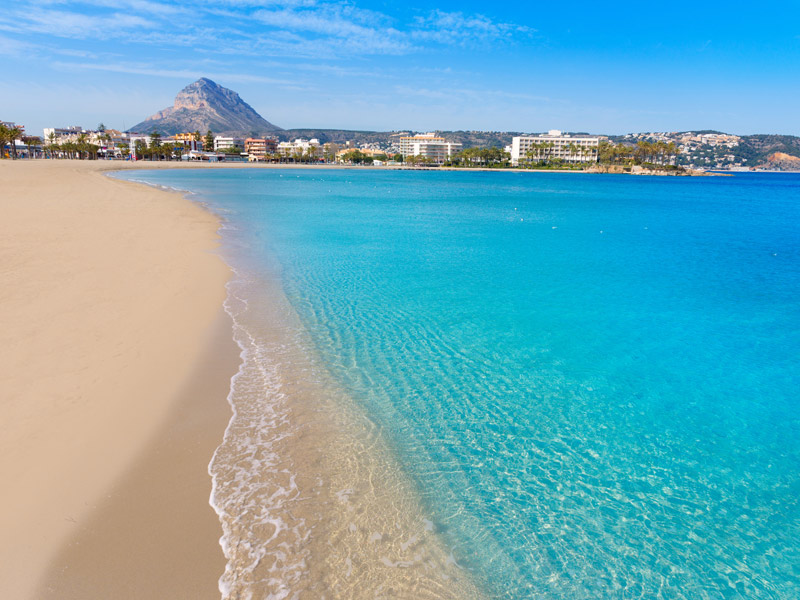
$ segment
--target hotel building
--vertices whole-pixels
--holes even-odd
[[[551,130],[546,134],[531,136],[516,136],[512,138],[511,153],[511,162],[513,166],[541,160],[560,160],[566,163],[585,163],[597,161],[597,154],[600,138],[596,137],[575,135],[566,135],[558,130]]]
[[[268,155],[277,152],[277,141],[270,138],[247,138],[244,142],[244,150],[249,156],[249,160],[252,161],[265,160]]]
[[[174,140],[178,142],[188,142],[195,141],[195,133],[187,132],[179,133],[174,135]],[[202,133],[198,138],[202,139]]]
[[[71,126],[73,127],[59,128],[53,127],[51,128],[43,128],[43,138],[44,142],[49,143],[52,134],[54,140],[58,143],[63,138],[70,136],[76,136],[84,130],[79,126]]]
[[[309,140],[299,138],[291,142],[280,142],[277,146],[278,153],[285,157],[292,157],[296,158],[313,155],[319,158],[322,156],[321,145],[318,139],[314,138]]]
[[[405,159],[411,156],[418,156],[430,159],[438,164],[442,164],[454,154],[458,152],[462,149],[462,144],[450,142],[441,137],[437,137],[434,133],[428,133],[412,136],[403,136],[399,138],[399,151]]]
[[[244,140],[239,138],[216,136],[214,139],[214,151],[218,152],[221,151],[233,149],[244,150]]]

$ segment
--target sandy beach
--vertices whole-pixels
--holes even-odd
[[[218,543],[220,524],[208,501],[211,484],[206,467],[231,415],[225,398],[240,359],[222,306],[229,270],[215,253],[218,219],[180,195],[111,179],[102,171],[123,167],[155,167],[93,161],[0,161],[1,194],[0,261],[4,285],[0,289],[0,470],[4,491],[0,498],[0,596],[4,598],[218,598],[217,581],[226,565]]]

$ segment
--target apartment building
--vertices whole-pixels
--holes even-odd
[[[319,140],[314,138],[309,140],[299,138],[290,142],[280,142],[277,146],[278,153],[286,157],[291,157],[314,154],[318,157],[322,158],[322,149]]]
[[[448,142],[445,138],[436,136],[433,132],[411,136],[401,136],[398,140],[399,151],[405,159],[412,156],[418,156],[427,158],[438,164],[442,164],[454,154],[458,152],[462,149],[462,144],[458,143]]]
[[[43,128],[43,140],[48,143],[50,142],[51,138],[58,143],[60,139],[73,135],[76,136],[84,130],[79,126],[73,126],[71,127],[61,128],[55,127],[47,128]]]
[[[560,130],[551,130],[546,134],[531,136],[516,136],[512,138],[511,153],[511,162],[513,166],[541,160],[546,160],[550,161],[558,159],[566,163],[585,163],[597,161],[597,153],[600,137],[563,134]]]
[[[267,156],[276,152],[277,152],[277,142],[275,139],[267,138],[247,138],[244,142],[244,152],[247,153],[251,161],[265,160]]]
[[[244,140],[240,138],[217,136],[214,139],[214,151],[218,152],[236,149],[237,150],[244,151]]]

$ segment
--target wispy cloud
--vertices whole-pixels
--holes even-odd
[[[104,15],[92,15],[71,11],[31,8],[24,10],[19,10],[8,12],[6,17],[0,16],[0,30],[17,33],[40,33],[58,37],[79,38],[108,39],[132,29],[152,28],[154,24],[149,20],[137,15],[116,12]]]
[[[252,18],[270,28],[294,34],[300,44],[320,45],[328,52],[345,52],[359,54],[401,54],[409,51],[411,47],[408,36],[392,26],[390,19],[383,14],[346,4],[310,4],[299,6],[285,6],[269,10],[259,10],[252,13]]]
[[[466,15],[461,12],[446,12],[436,9],[426,16],[416,18],[415,27],[411,32],[412,37],[419,40],[428,40],[443,44],[455,44],[464,45],[502,40],[511,40],[516,36],[528,36],[536,31],[526,26],[509,23],[497,22],[483,15]]]
[[[404,22],[381,12],[362,7],[352,2],[333,2],[325,0],[178,0],[171,2],[155,2],[151,0],[126,0],[123,11],[117,0],[20,0],[13,9],[0,15],[0,30],[19,35],[39,34],[90,41],[113,39],[121,43],[140,44],[158,44],[165,47],[191,47],[201,51],[212,50],[225,53],[284,55],[327,58],[379,55],[401,55],[421,52],[429,48],[452,45],[462,47],[513,40],[515,36],[529,36],[534,30],[525,26],[496,21],[484,15],[436,10]]]
[[[204,76],[232,83],[261,83],[281,85],[297,85],[297,80],[281,79],[245,73],[211,72],[201,69],[166,69],[154,67],[150,65],[118,63],[56,62],[55,67],[62,69],[85,71],[102,71],[190,80]]]
[[[440,87],[430,88],[418,86],[397,85],[393,89],[399,97],[417,96],[432,100],[440,100],[445,102],[462,101],[479,101],[485,103],[489,101],[501,101],[536,103],[540,104],[545,103],[563,102],[544,96],[500,90],[489,90],[485,89],[449,86],[444,89]]]
[[[26,55],[39,50],[41,46],[32,43],[6,36],[0,35],[0,56],[9,56],[13,57]]]

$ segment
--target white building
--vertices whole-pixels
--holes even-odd
[[[454,154],[458,152],[462,149],[462,143],[457,143],[449,142],[444,138],[436,136],[434,133],[426,133],[413,136],[404,136],[399,138],[399,151],[405,159],[412,156],[418,156],[427,158],[438,164],[442,164]]]
[[[286,157],[305,156],[313,155],[321,158],[323,153],[319,140],[315,138],[308,140],[302,138],[298,138],[290,142],[280,142],[277,147],[278,154]]]
[[[80,126],[71,126],[73,127],[59,128],[43,128],[43,141],[48,144],[51,140],[51,133],[55,142],[58,143],[61,138],[72,136],[76,136],[84,131]]]
[[[512,138],[511,155],[511,161],[513,166],[530,162],[559,159],[566,163],[585,163],[597,161],[597,153],[600,137],[564,135],[560,130],[551,130],[546,134],[531,136],[516,136]]]
[[[243,152],[244,150],[244,139],[239,138],[216,136],[214,139],[214,151],[217,152],[234,149]]]

